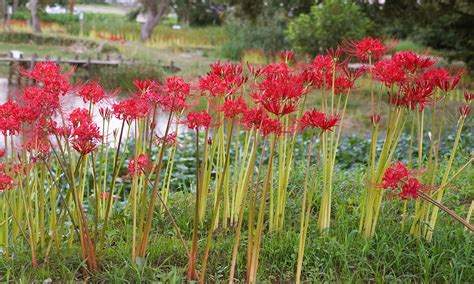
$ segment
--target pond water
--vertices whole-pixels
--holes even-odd
[[[61,98],[61,104],[65,113],[69,113],[74,109],[80,107],[88,109],[88,104],[84,103],[82,99],[71,95],[67,95]],[[0,104],[2,104],[8,100],[9,96],[12,96],[16,88],[15,86],[9,86],[8,79],[0,78]],[[168,114],[160,111],[157,115],[156,120],[157,125],[154,134],[159,136],[163,136],[165,132],[168,118]],[[114,98],[115,99],[109,99],[107,102],[99,104],[93,109],[93,118],[102,131],[103,120],[99,112],[100,107],[112,106],[111,105],[118,101]],[[113,144],[113,138],[114,130],[118,134],[122,125],[122,121],[112,117],[108,129],[109,142]],[[130,137],[134,137],[135,133],[135,127],[133,123],[129,125],[126,122],[124,129],[124,137],[128,132]],[[179,125],[179,132],[182,133],[187,131],[186,125]],[[0,133],[0,148],[3,148],[4,142],[4,137]],[[173,123],[170,129],[170,132],[177,130],[175,124]]]

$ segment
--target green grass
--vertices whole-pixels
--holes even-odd
[[[317,234],[316,221],[318,206],[313,210],[309,230],[303,269],[303,278],[311,282],[347,283],[376,282],[404,283],[408,282],[439,283],[467,283],[474,279],[473,253],[474,235],[465,231],[462,226],[442,213],[431,244],[414,239],[400,229],[401,202],[392,198],[385,198],[380,222],[376,236],[371,240],[363,240],[357,232],[359,209],[357,205],[363,187],[361,180],[363,173],[361,167],[351,171],[338,171],[335,178],[332,227],[327,236]],[[79,256],[80,250],[77,243],[54,250],[47,263],[40,257],[42,263],[38,269],[32,269],[29,263],[29,253],[25,248],[16,250],[14,258],[0,258],[0,281],[11,281],[38,282],[49,278],[59,282],[85,280],[95,282],[135,282],[144,281],[181,282],[186,272],[187,258],[168,219],[157,214],[154,221],[149,253],[146,259],[135,263],[130,262],[131,246],[130,218],[119,213],[115,215],[107,237],[107,246],[100,258],[102,266],[100,272],[85,277]],[[290,192],[285,231],[265,233],[262,244],[259,274],[259,280],[267,282],[290,281],[294,279],[298,237],[298,225],[303,175],[303,169],[297,165],[290,178]],[[217,233],[209,258],[208,270],[211,281],[227,282],[233,241],[232,228]],[[448,191],[446,204],[462,216],[466,215],[468,206],[467,201],[473,198],[472,186],[474,171],[470,168]],[[187,241],[192,239],[192,212],[193,194],[184,191],[175,193],[171,197],[171,209]],[[246,235],[244,231],[239,252],[236,277],[241,280],[245,279]],[[199,255],[201,257],[206,235],[201,235]],[[455,163],[462,164],[465,159],[460,159]],[[414,202],[409,202],[411,210]],[[206,222],[202,228],[208,228]]]

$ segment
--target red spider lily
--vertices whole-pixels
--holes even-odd
[[[164,136],[162,137],[157,136],[157,140],[159,146],[161,144],[168,145],[175,145],[177,141],[177,133],[175,132],[170,132],[165,138]]]
[[[107,95],[103,88],[97,82],[93,81],[92,81],[87,84],[81,87],[81,88],[78,93],[78,96],[82,97],[84,103],[90,102],[93,104],[95,104],[99,102],[107,97]]]
[[[269,114],[265,114],[263,108],[259,107],[260,108],[250,108],[246,110],[243,114],[241,119],[241,123],[247,127],[249,129],[254,128],[258,128],[261,126],[264,115],[268,115]]]
[[[166,79],[166,85],[161,88],[161,91],[157,92],[155,99],[156,103],[161,106],[164,111],[168,111],[177,112],[184,110],[188,107],[186,103],[188,97],[190,93],[190,84],[185,82],[183,78],[178,76],[174,76]]]
[[[201,92],[201,94],[209,93],[212,97],[219,96],[225,96],[230,95],[236,93],[247,79],[246,77],[242,75],[242,64],[235,65],[237,64],[223,63],[219,61],[212,65],[211,66],[211,73],[199,79],[199,89]]]
[[[207,91],[212,97],[220,96],[225,94],[227,90],[227,86],[225,82],[220,79],[218,75],[212,74],[208,74],[208,75],[199,79],[199,88],[201,92],[202,95],[206,93]]]
[[[341,116],[337,114],[332,114],[328,115],[314,109],[304,113],[301,119],[300,123],[302,130],[308,127],[321,129],[321,133],[328,130],[331,132],[333,127],[337,126],[341,118]]]
[[[285,115],[295,111],[296,107],[301,97],[306,94],[306,90],[304,82],[300,76],[289,73],[288,69],[286,68],[281,69],[272,67],[272,69],[267,69],[264,73],[266,78],[259,83],[258,86],[259,92],[252,93],[252,97],[255,99],[256,103],[264,107],[267,111],[276,115]]]
[[[19,115],[21,112],[21,107],[17,104],[9,100],[0,106],[0,130],[3,135],[14,135],[20,132],[21,124],[21,120],[19,119]]]
[[[360,60],[368,61],[370,56],[374,61],[380,58],[388,51],[389,51],[390,47],[383,44],[380,39],[373,38],[369,36],[358,42],[345,40],[343,43],[344,51],[350,56],[356,56]]]
[[[283,132],[283,128],[280,122],[275,118],[276,119],[271,119],[268,115],[264,115],[262,118],[262,122],[260,127],[261,133],[262,131],[263,136],[267,136],[271,134],[275,134],[276,136],[280,136]]]
[[[466,117],[469,116],[469,115],[471,111],[471,107],[468,105],[463,105],[459,107],[459,111],[462,117]]]
[[[327,55],[331,57],[334,62],[339,62],[343,54],[343,51],[341,47],[339,45],[336,49],[332,48],[330,48],[326,51]]]
[[[200,111],[202,112],[197,111],[188,113],[187,118],[187,119],[183,122],[187,124],[189,129],[197,130],[202,127],[207,128],[210,126],[212,117],[204,110]]]
[[[49,142],[47,142],[45,138],[35,137],[32,139],[27,141],[24,145],[25,149],[31,154],[35,153],[35,154],[43,156],[47,156],[48,155],[50,151],[50,147],[51,147]]]
[[[232,119],[239,115],[243,113],[247,110],[247,105],[241,96],[240,98],[225,100],[220,110],[224,113],[224,116]]]
[[[348,77],[344,76],[339,76],[341,77],[336,77],[334,81],[334,94],[337,95],[341,94],[342,93],[347,94],[350,89],[352,89],[353,85],[353,81],[351,81]],[[332,88],[332,81],[331,79],[329,86],[329,88]]]
[[[135,80],[134,79],[133,84],[141,93],[147,92],[147,91],[156,87],[156,83],[154,81],[147,79],[145,80]]]
[[[71,141],[74,149],[79,152],[83,156],[95,150],[98,143],[102,137],[100,133],[99,127],[93,122],[86,109],[76,109],[70,114],[69,121],[72,125]]]
[[[106,199],[110,199],[110,193],[108,192],[101,192],[99,195],[99,199],[103,200]]]
[[[149,112],[149,107],[145,100],[137,98],[133,98],[129,99],[123,100],[118,103],[112,105],[112,111],[114,115],[115,115],[117,119],[130,121],[135,119],[142,118],[147,116]]]
[[[454,90],[457,86],[460,80],[464,74],[464,71],[462,70],[455,74],[451,76],[446,69],[432,69],[428,70],[423,73],[422,78],[423,79],[428,81],[442,90],[446,92]]]
[[[422,184],[421,184],[417,178],[408,178],[408,180],[401,186],[400,191],[397,195],[403,200],[405,200],[410,197],[415,199],[419,197],[420,190],[421,191],[427,190],[426,189],[426,187]]]
[[[435,60],[425,55],[419,55],[411,51],[403,51],[393,55],[392,60],[402,68],[406,73],[414,74],[432,66],[435,64]]]
[[[128,171],[130,176],[136,175],[140,173],[144,173],[147,168],[149,165],[149,160],[147,155],[145,154],[141,154],[137,157],[131,159],[128,164]]]
[[[8,190],[12,189],[13,185],[13,179],[8,175],[4,174],[0,174],[0,191]]]
[[[23,70],[22,74],[23,73],[26,77],[34,79],[37,83],[41,83],[45,91],[53,95],[57,96],[66,94],[70,87],[68,79],[72,74],[74,70],[72,69],[69,73],[62,74],[62,70],[59,66],[52,62],[48,61],[36,64],[31,71],[27,71]]]
[[[324,84],[327,89],[327,85],[332,81],[334,62],[332,56],[319,55],[314,58],[312,63],[309,68],[305,72],[305,77],[306,75],[305,81],[310,82],[312,86],[317,87],[315,88],[321,89]]]
[[[382,118],[380,114],[374,114],[370,116],[370,120],[373,126],[374,124],[374,126],[380,123],[381,119]]]
[[[464,90],[464,96],[465,102],[469,104],[473,99],[474,101],[474,95],[473,93],[469,93],[469,91],[468,90]]]
[[[113,114],[112,109],[111,109],[108,107],[102,107],[100,108],[99,109],[99,113],[102,118],[107,121],[109,121],[112,117]]]
[[[402,92],[403,90],[404,95],[402,99],[401,104],[413,110],[415,110],[418,106],[419,111],[423,111],[426,106],[432,102],[433,89],[433,85],[425,81],[417,82],[408,86],[406,85],[402,87]]]
[[[71,123],[73,127],[78,127],[80,124],[90,122],[91,120],[91,118],[87,109],[81,108],[76,108],[71,112],[69,116],[69,120]]]
[[[353,87],[354,83],[355,85],[356,80],[360,78],[364,73],[366,69],[367,68],[363,66],[358,68],[349,68],[348,64],[344,64],[340,66],[342,66],[342,70],[346,78],[350,80]]]
[[[29,86],[28,88],[24,89],[20,100],[26,104],[35,114],[35,118],[42,117],[47,117],[52,115],[56,111],[60,108],[60,103],[59,96],[53,93],[47,91],[43,88],[36,86]]]
[[[385,85],[385,86],[390,88],[394,84],[399,84],[403,83],[406,79],[406,73],[397,62],[391,59],[385,59],[375,63],[372,70],[372,75],[375,80],[379,81]]]
[[[397,188],[398,188],[399,184],[402,183],[406,182],[406,181],[410,175],[409,171],[403,163],[399,161],[392,163],[390,167],[386,170],[382,179],[383,184],[381,185],[385,189],[390,188],[393,190]]]
[[[289,50],[282,50],[280,54],[280,57],[283,62],[288,63],[294,60],[295,55],[293,51]]]
[[[5,153],[6,153],[5,150],[6,149],[0,149],[0,158],[4,157]]]

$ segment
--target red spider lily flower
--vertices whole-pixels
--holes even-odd
[[[247,68],[250,73],[251,74],[252,74],[254,78],[255,78],[259,77],[262,73],[263,72],[263,68],[261,66],[257,65],[250,65],[248,62],[247,64]]]
[[[49,92],[43,88],[36,86],[30,86],[24,89],[20,99],[23,102],[34,112],[36,118],[41,117],[45,117],[50,116],[56,111],[60,108],[60,100],[58,95]]]
[[[224,116],[232,119],[239,115],[243,113],[247,110],[247,105],[241,96],[239,98],[231,100],[231,99],[225,101],[222,106],[220,110],[224,113]]]
[[[91,118],[87,109],[83,108],[76,108],[71,112],[69,116],[69,120],[71,123],[73,127],[77,127],[82,123],[86,123],[91,121]]]
[[[24,175],[26,174],[26,170],[27,166],[21,163],[18,163],[13,165],[13,171],[15,175]]]
[[[61,68],[53,62],[48,61],[46,62],[42,62],[35,64],[34,68],[30,71],[23,71],[23,73],[26,77],[34,79],[37,83],[41,83],[45,91],[53,95],[59,96],[60,95],[65,95],[70,88],[69,84],[68,79],[73,73],[74,69],[67,73],[63,74]]]
[[[8,175],[4,174],[0,174],[0,191],[8,190],[12,189],[13,185],[13,179]]]
[[[442,90],[446,92],[454,90],[457,86],[461,78],[466,73],[462,70],[455,74],[451,76],[446,69],[431,69],[424,72],[421,79],[428,81]]]
[[[100,133],[99,127],[93,122],[86,109],[76,109],[70,114],[69,121],[72,125],[71,142],[74,149],[79,152],[83,156],[95,150],[98,143],[102,137]]]
[[[374,126],[380,123],[381,119],[382,118],[380,114],[374,114],[370,116],[370,120],[373,126],[374,124]]]
[[[187,118],[184,122],[188,125],[188,128],[193,130],[197,130],[202,127],[204,128],[208,128],[210,126],[212,118],[211,117],[205,110],[200,111],[202,112],[197,111],[188,113]]]
[[[421,191],[425,191],[426,187],[422,184],[421,184],[417,178],[408,178],[408,179],[401,187],[400,191],[397,195],[403,200],[405,200],[409,198],[414,198],[414,199],[418,198]]]
[[[214,97],[223,95],[226,93],[227,87],[226,83],[220,79],[218,75],[212,74],[208,74],[208,75],[199,79],[199,90],[201,91],[201,95],[203,95],[207,92],[212,96]]]
[[[339,62],[343,54],[343,51],[341,47],[339,45],[336,49],[332,48],[330,48],[326,51],[327,55],[331,57],[334,62]]]
[[[349,90],[351,90],[353,86],[353,81],[351,81],[348,77],[344,76],[339,76],[341,77],[336,77],[334,81],[334,93],[336,96],[342,94],[340,93],[347,94],[348,94]],[[332,81],[331,79],[329,86],[329,88],[332,88]]]
[[[469,116],[469,115],[471,111],[471,107],[468,105],[464,105],[459,107],[459,111],[462,117],[466,117]]]
[[[152,89],[157,86],[156,85],[154,81],[147,79],[145,80],[135,80],[133,81],[133,85],[142,93],[146,92],[151,89]]]
[[[474,93],[469,93],[469,91],[468,90],[464,90],[464,96],[465,102],[469,104],[473,99],[474,101]]]
[[[264,74],[266,78],[258,83],[258,91],[251,95],[255,100],[255,102],[265,108],[269,112],[279,116],[288,114],[294,111],[300,99],[308,91],[305,87],[305,83],[299,75],[292,74],[284,65],[279,64],[265,70]]]
[[[4,157],[5,153],[6,153],[5,150],[6,149],[0,149],[0,158]]]
[[[403,86],[402,90],[404,94],[402,101],[402,105],[406,106],[412,110],[415,110],[418,106],[419,111],[423,111],[426,106],[432,102],[433,89],[433,85],[425,81],[417,82],[408,86]]]
[[[409,171],[403,163],[399,161],[392,163],[390,167],[386,170],[382,178],[382,183],[383,181],[382,187],[385,189],[390,188],[393,190],[397,188],[398,188],[399,184],[402,183],[406,182],[406,181],[410,175]]]
[[[138,174],[141,173],[145,173],[146,170],[149,165],[149,160],[147,155],[145,154],[141,154],[137,157],[131,159],[128,164],[128,169],[129,175],[133,176]]]
[[[117,119],[130,121],[136,119],[142,118],[147,116],[149,112],[149,107],[145,100],[137,98],[133,98],[124,100],[112,105],[112,111],[114,115],[115,115]]]
[[[211,66],[211,73],[210,73],[204,77],[201,77],[199,81],[199,89],[202,95],[208,93],[213,97],[218,96],[225,96],[230,95],[236,93],[247,79],[246,77],[242,75],[242,64],[237,64],[223,63],[219,61],[212,65]]]
[[[108,192],[101,192],[99,195],[99,199],[103,200],[106,199],[110,199],[110,193]]]
[[[358,68],[350,68],[348,64],[344,64],[340,66],[342,66],[342,70],[346,78],[350,80],[353,87],[353,84],[354,86],[356,80],[360,78],[364,73],[366,69],[366,67],[362,66]]]
[[[31,154],[35,153],[37,155],[46,156],[49,154],[51,145],[50,147],[49,141],[48,143],[45,138],[35,137],[32,139],[27,141],[24,145],[25,149]]]
[[[328,131],[332,131],[333,127],[337,126],[341,118],[341,116],[337,114],[332,114],[328,115],[314,109],[304,113],[300,121],[301,128],[304,129],[308,127],[315,128],[319,128],[323,132]]]
[[[275,118],[276,119],[271,119],[268,115],[264,115],[262,119],[262,121],[260,129],[263,135],[263,136],[267,136],[271,134],[275,134],[276,136],[280,136],[283,132],[283,128],[280,122]]]
[[[280,54],[280,57],[283,62],[288,63],[294,60],[295,55],[293,51],[289,50],[282,50]]]
[[[305,77],[306,76],[305,80],[311,83],[311,85],[319,89],[321,89],[323,85],[327,88],[327,85],[332,81],[334,62],[332,56],[319,55],[314,58],[312,63],[306,71]]]
[[[162,87],[160,91],[155,94],[154,100],[164,111],[179,112],[187,108],[187,99],[190,93],[190,84],[185,82],[183,78],[178,76],[173,76],[166,79],[166,85]]]
[[[113,114],[112,109],[111,109],[108,107],[103,107],[99,108],[99,113],[102,118],[107,121],[111,121],[109,120],[111,119]]]
[[[260,108],[250,108],[246,110],[243,114],[241,119],[241,123],[247,127],[249,129],[254,128],[258,128],[261,126],[264,115],[264,113],[263,108],[259,107]]]
[[[78,96],[82,97],[84,103],[90,102],[93,104],[95,104],[107,97],[106,93],[102,87],[101,87],[98,82],[92,81],[87,84],[81,87],[81,88],[78,93]]]
[[[411,51],[403,51],[393,55],[392,60],[396,62],[405,72],[412,74],[418,73],[419,72],[434,65],[436,61],[433,59],[425,55],[419,55]]]
[[[0,132],[4,135],[14,135],[20,132],[21,124],[21,120],[19,119],[19,115],[21,112],[21,107],[17,104],[9,100],[0,106]]]
[[[161,137],[157,136],[157,143],[158,145],[162,144],[167,145],[175,145],[177,140],[177,133],[175,132],[171,132],[165,137],[166,136]]]
[[[345,40],[343,43],[344,51],[350,56],[356,56],[360,60],[368,61],[370,56],[374,60],[381,58],[390,48],[382,43],[380,39],[373,38],[369,36],[358,42]]]
[[[391,59],[385,59],[379,61],[374,64],[372,71],[372,75],[374,79],[382,83],[389,88],[393,86],[393,84],[399,84],[403,83],[406,79],[406,73],[397,62]]]

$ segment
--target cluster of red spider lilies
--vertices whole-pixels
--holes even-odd
[[[97,259],[106,246],[110,219],[120,196],[126,201],[124,212],[129,218],[132,261],[146,257],[154,218],[169,218],[189,258],[187,279],[205,282],[207,262],[216,228],[230,226],[235,236],[229,279],[233,282],[244,221],[247,228],[247,282],[256,282],[261,242],[264,231],[283,230],[290,172],[297,162],[304,164],[305,178],[301,186],[301,218],[296,281],[300,280],[306,239],[313,205],[318,208],[318,230],[325,235],[331,226],[332,191],[337,189],[333,177],[347,103],[354,88],[366,83],[370,88],[372,140],[365,179],[366,188],[361,197],[360,233],[368,239],[374,234],[384,191],[389,188],[405,201],[403,223],[413,206],[407,204],[410,198],[416,199],[411,234],[430,240],[440,207],[472,230],[472,226],[440,204],[444,192],[471,162],[456,170],[452,168],[462,129],[468,116],[473,95],[465,91],[466,104],[461,106],[456,138],[445,168],[438,167],[444,160],[437,155],[444,127],[447,97],[457,87],[464,73],[434,68],[434,58],[409,52],[391,53],[394,43],[368,37],[359,42],[344,41],[341,47],[317,56],[310,63],[295,62],[293,52],[282,51],[281,61],[264,66],[255,66],[216,62],[209,73],[190,83],[178,76],[168,77],[165,82],[135,81],[129,98],[117,101],[116,92],[108,93],[95,81],[74,87],[68,79],[72,72],[65,72],[52,62],[39,63],[30,71],[20,71],[35,84],[24,88],[16,98],[0,105],[0,130],[4,137],[0,168],[0,244],[7,255],[14,246],[29,245],[34,267],[38,264],[36,253],[40,250],[47,258],[50,251],[68,241],[80,241],[82,257],[90,271],[101,269]],[[168,206],[168,202],[176,158],[180,151],[177,141],[183,135],[192,135],[195,146],[195,179],[190,183],[195,196],[193,240],[185,240]],[[400,162],[392,164],[393,155],[403,132],[411,129],[412,136],[418,144],[418,162],[412,162],[412,143],[407,157],[408,168]],[[198,262],[199,225],[207,218],[210,222],[202,262]],[[307,156],[302,159],[293,158],[297,137],[303,134],[309,141]],[[66,98],[81,98],[85,107],[71,108]],[[428,130],[431,134],[427,151],[422,148]],[[379,137],[385,137],[382,149],[377,150],[376,143]],[[381,101],[389,101],[389,110],[382,113]],[[425,174],[420,178],[412,174],[423,168]],[[379,126],[386,123],[386,133],[379,134]],[[350,62],[361,61],[358,68],[350,68]]]

